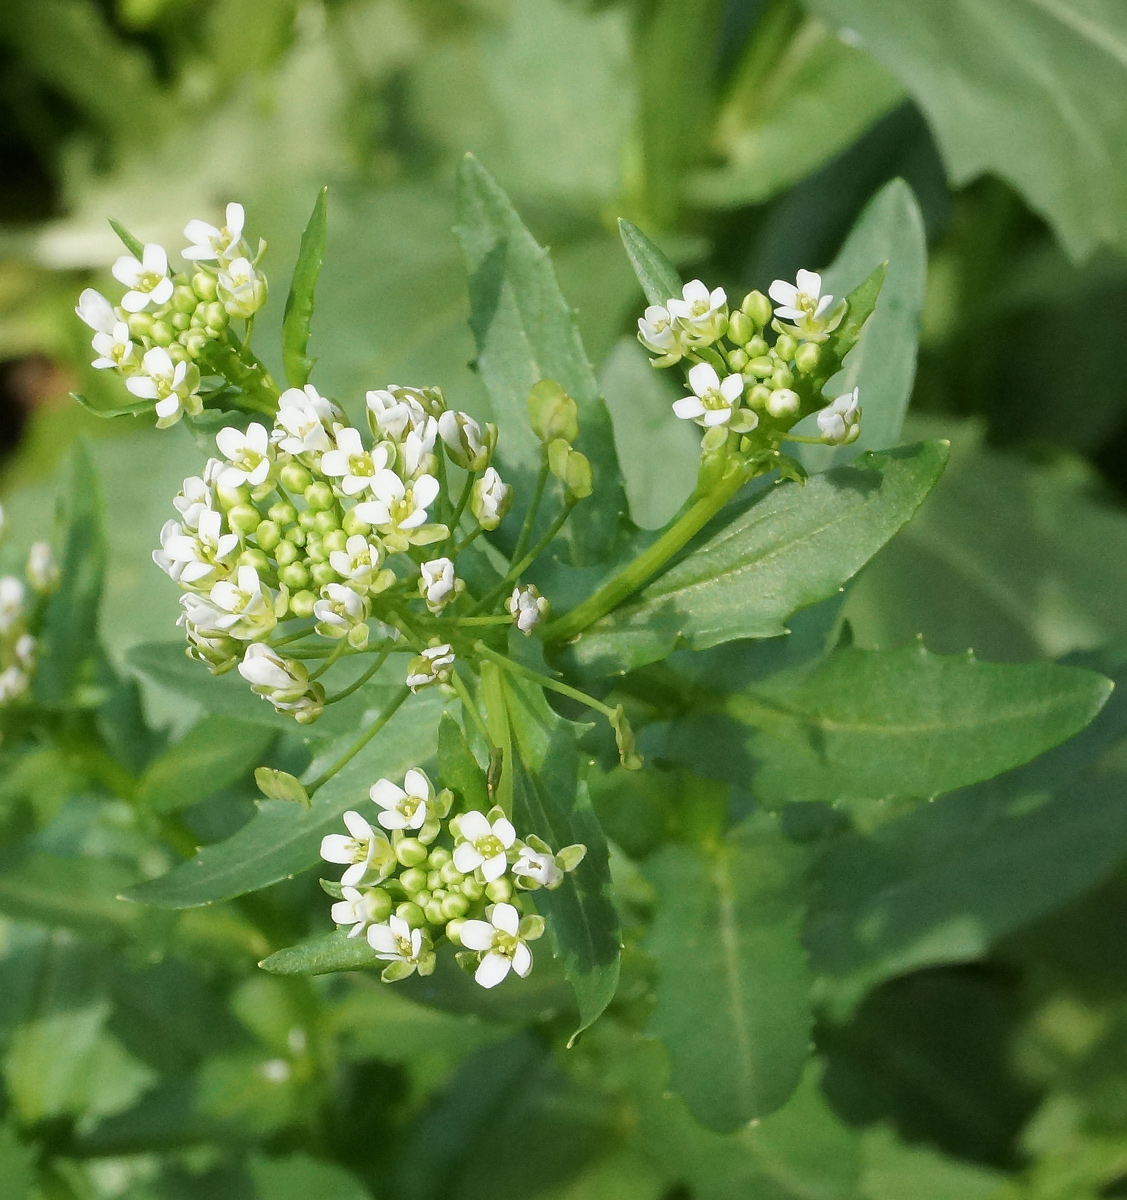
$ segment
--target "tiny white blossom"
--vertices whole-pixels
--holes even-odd
[[[420,976],[430,974],[434,967],[435,958],[429,937],[420,929],[412,929],[405,920],[396,915],[391,915],[386,924],[372,924],[367,931],[367,940],[379,959],[390,963],[383,973],[384,981],[390,981],[403,978],[418,970]]]
[[[399,448],[398,460],[402,477],[407,480],[412,480],[425,474],[431,474],[436,468],[434,449],[438,433],[438,424],[436,419],[428,416],[425,423],[419,427],[408,431]]]
[[[229,575],[234,566],[234,556],[240,544],[238,534],[222,532],[223,518],[220,512],[208,509],[198,513],[196,530],[189,532],[177,522],[171,520],[165,523],[160,533],[161,549],[153,551],[153,559],[173,580],[187,587],[199,587],[212,584],[219,578]]]
[[[551,853],[537,851],[528,846],[522,846],[517,859],[512,866],[512,874],[521,882],[527,882],[533,885],[551,890],[559,886],[563,879],[564,873]]]
[[[322,587],[321,598],[314,603],[313,614],[317,621],[316,631],[323,636],[335,639],[346,637],[353,648],[361,650],[366,647],[369,637],[368,619],[370,608],[368,600],[354,589],[345,585],[333,583]]]
[[[0,577],[0,634],[6,634],[14,630],[24,617],[25,609],[25,587],[21,580],[13,576]]]
[[[644,316],[638,320],[638,336],[643,346],[660,356],[654,364],[662,367],[672,365],[682,359],[684,352],[680,329],[668,309],[659,305],[650,305],[645,310]]]
[[[453,461],[467,470],[480,471],[488,465],[497,439],[497,427],[487,423],[484,432],[474,419],[464,412],[447,410],[438,417],[438,432]]]
[[[141,372],[126,379],[126,388],[141,399],[156,400],[157,428],[164,428],[179,421],[184,412],[197,416],[202,410],[202,401],[196,393],[199,382],[199,368],[182,361],[174,363],[167,350],[162,347],[153,347],[146,352],[142,360]]]
[[[409,663],[405,684],[413,692],[437,683],[444,683],[448,681],[456,657],[450,644],[443,644],[425,649]]]
[[[480,868],[486,882],[491,882],[503,876],[507,868],[507,851],[514,845],[516,838],[515,830],[510,821],[501,814],[492,821],[480,811],[472,811],[461,815],[457,819],[456,843],[453,854],[454,864],[462,873],[468,875]]]
[[[232,202],[227,205],[225,213],[226,224],[220,228],[198,219],[189,221],[184,230],[184,235],[191,244],[181,252],[181,256],[188,261],[225,261],[237,255],[245,221],[245,211],[242,205]]]
[[[334,432],[335,447],[322,454],[320,465],[321,473],[338,482],[337,486],[345,496],[356,496],[370,489],[377,474],[387,470],[392,450],[386,443],[379,443],[370,451],[365,449],[360,432],[354,428],[340,425]]]
[[[370,788],[370,797],[375,804],[382,809],[377,818],[380,825],[389,830],[421,829],[426,822],[434,801],[434,791],[430,780],[422,770],[416,768],[406,772],[402,788],[384,777]]]
[[[527,942],[541,936],[544,927],[542,917],[527,917],[522,921],[517,909],[509,903],[497,903],[488,911],[489,921],[466,920],[461,927],[458,938],[468,949],[483,952],[483,957],[475,974],[475,981],[484,988],[491,988],[502,982],[512,969],[520,977],[526,977],[534,964]]]
[[[108,299],[94,289],[88,288],[82,291],[75,311],[81,320],[98,334],[111,334],[118,323],[118,319],[113,306]]]
[[[534,585],[517,586],[505,604],[512,617],[517,628],[524,636],[530,636],[547,615],[550,607],[549,602],[542,596]]]
[[[475,482],[471,491],[470,508],[476,520],[487,531],[495,529],[505,517],[512,500],[512,488],[504,483],[496,470],[490,465]]]
[[[388,906],[386,895],[370,890],[361,891],[346,885],[342,890],[343,899],[333,904],[331,910],[331,918],[336,925],[352,925],[348,935],[351,938],[362,936],[370,925],[379,921]]]
[[[390,389],[368,391],[366,401],[369,424],[374,436],[385,438],[397,443],[403,440],[409,430],[415,430],[425,426],[429,415],[421,403],[414,397],[405,393],[394,395]]]
[[[385,590],[395,581],[394,571],[380,569],[384,556],[383,548],[378,539],[370,541],[363,534],[353,534],[347,538],[344,550],[330,551],[329,563],[333,570],[354,588],[374,593]]]
[[[423,475],[406,485],[396,473],[388,469],[377,470],[370,482],[370,490],[375,499],[357,504],[354,510],[356,517],[377,529],[390,551],[399,552],[411,545],[422,545],[445,538],[448,532],[445,526],[428,524],[428,508],[438,496],[440,486],[435,476]]]
[[[860,434],[861,409],[859,403],[859,389],[855,387],[852,391],[836,398],[830,405],[818,412],[816,419],[823,440],[829,444],[848,445],[857,439]]]
[[[738,374],[729,375],[722,382],[713,367],[707,363],[698,363],[689,371],[688,380],[694,395],[680,399],[673,404],[673,411],[679,418],[692,420],[705,428],[730,423],[743,391],[743,377]]]
[[[304,696],[308,687],[308,671],[301,663],[284,657],[271,647],[259,642],[250,645],[238,667],[239,674],[250,683],[252,691],[276,704],[291,704]]]
[[[151,243],[144,246],[140,262],[133,255],[124,255],[118,258],[112,268],[113,275],[129,289],[122,298],[121,305],[128,313],[143,311],[151,304],[158,307],[168,302],[173,293],[174,285],[168,273],[168,261],[166,251],[160,245]]]
[[[341,879],[343,886],[355,886],[371,875],[378,883],[389,875],[397,863],[393,847],[382,830],[376,830],[357,812],[350,810],[342,815],[349,835],[328,834],[321,841],[320,855],[325,861],[348,866]]]
[[[456,577],[454,562],[446,556],[438,559],[423,562],[420,566],[419,590],[426,603],[428,610],[433,614],[437,614],[464,590],[464,581]]]
[[[203,512],[215,508],[216,499],[214,489],[218,477],[225,465],[220,459],[208,458],[201,476],[188,477],[183,482],[181,490],[173,500],[173,505],[181,516],[184,527],[195,529]]]
[[[217,281],[218,294],[228,314],[242,318],[250,318],[266,303],[267,287],[265,278],[246,257],[239,257],[230,261],[218,272]]]
[[[712,343],[726,331],[728,313],[726,292],[720,287],[710,291],[701,280],[693,280],[683,286],[682,297],[668,299],[666,307],[668,312],[677,322],[682,338],[692,345],[704,345]]]
[[[55,590],[59,581],[59,570],[51,544],[46,541],[37,541],[30,547],[25,572],[28,582],[35,591],[41,594],[46,594]]]
[[[840,324],[845,312],[844,302],[835,306],[833,295],[821,295],[822,281],[820,274],[805,269],[797,272],[796,285],[777,278],[769,288],[769,295],[776,303],[775,315],[781,320],[791,322],[800,336],[812,341],[821,341]]]
[[[262,424],[253,421],[244,432],[232,426],[223,427],[216,436],[216,445],[227,461],[221,470],[217,481],[222,487],[234,489],[244,484],[256,487],[264,483],[269,476],[271,468],[269,434]]]
[[[131,339],[128,326],[125,322],[116,322],[110,332],[98,332],[93,336],[92,345],[98,357],[93,360],[92,366],[97,369],[110,369],[125,370],[137,367],[137,346]]]
[[[187,594],[180,599],[190,620],[204,633],[225,633],[244,641],[256,640],[266,635],[276,624],[276,613],[272,595],[259,579],[256,569],[251,566],[240,566],[234,579],[223,579],[214,584],[208,595],[208,603],[216,614],[210,619],[202,622],[195,617],[193,611],[203,614],[204,610],[190,603],[200,598]]]
[[[283,392],[279,399],[279,407],[271,437],[281,450],[296,456],[308,456],[322,454],[333,449],[333,439],[329,428],[332,422],[342,416],[339,409],[330,401],[319,395],[313,385],[306,385],[304,389],[291,388]]]

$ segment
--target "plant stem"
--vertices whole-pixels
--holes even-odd
[[[448,525],[451,531],[451,537],[456,537],[458,524],[469,500],[472,488],[478,473],[468,470],[459,500]]]
[[[616,710],[580,690],[546,676],[503,655],[478,642],[474,648],[480,655],[512,673],[520,674],[544,687],[575,700],[611,719],[615,719],[618,715]]]
[[[344,699],[353,694],[368,682],[382,666],[390,655],[395,645],[390,640],[371,666],[355,681],[340,692],[324,700],[325,707]]]
[[[472,720],[484,737],[487,745],[493,747],[493,742],[488,727],[465,683],[455,669],[451,674],[451,684]]]
[[[411,693],[405,685],[395,695],[374,722],[366,729],[349,749],[319,777],[307,786],[306,790],[310,796],[314,794],[352,760],[355,756],[387,723]]]
[[[512,562],[519,561],[527,548],[532,535],[549,474],[550,469],[546,446],[542,446],[542,461],[531,500],[527,512],[511,557]]]
[[[489,607],[496,599],[505,593],[555,537],[578,502],[578,499],[570,498],[544,535],[536,544],[521,560],[511,567],[503,579],[480,601],[475,604],[470,615],[474,614],[483,608]]]
[[[325,673],[334,663],[340,659],[348,647],[348,643],[346,638],[341,638],[321,666],[316,669],[309,677],[310,682],[315,680]]]

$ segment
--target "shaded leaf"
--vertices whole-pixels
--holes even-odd
[[[315,303],[315,288],[324,258],[327,235],[327,207],[328,187],[323,187],[319,193],[308,223],[302,235],[284,311],[282,327],[282,351],[286,377],[291,387],[302,388],[308,381],[314,362],[306,353]]]
[[[649,304],[664,306],[668,300],[681,295],[682,286],[679,274],[664,252],[631,222],[620,218],[618,224],[620,235],[625,249]]]
[[[276,952],[258,964],[264,971],[280,975],[316,975],[381,966],[380,961],[364,937],[350,938],[345,930],[336,930]]]

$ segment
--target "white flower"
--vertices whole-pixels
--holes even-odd
[[[390,981],[404,978],[417,970],[421,976],[430,974],[433,969],[435,959],[430,940],[420,929],[412,929],[405,920],[396,915],[391,915],[386,924],[375,924],[370,926],[367,932],[367,940],[378,958],[391,964],[383,973],[383,980]]]
[[[512,500],[512,489],[504,483],[496,470],[490,465],[474,483],[471,494],[470,508],[478,523],[487,531],[497,528],[507,512]]]
[[[365,450],[360,432],[354,428],[340,425],[334,432],[335,448],[323,453],[320,463],[321,472],[332,479],[339,480],[338,487],[346,496],[355,496],[370,489],[377,474],[387,470],[391,454],[390,447],[385,443],[380,443],[370,451]]]
[[[428,416],[425,423],[418,428],[409,430],[399,448],[398,460],[403,478],[410,480],[425,474],[431,474],[437,466],[433,452],[438,432],[438,425],[435,418]]]
[[[82,291],[75,311],[81,320],[98,334],[111,334],[118,322],[114,308],[108,299],[94,289],[88,288]]]
[[[367,623],[370,608],[368,600],[352,588],[345,585],[333,583],[322,587],[321,598],[315,602],[313,612],[317,622],[316,631],[323,636],[335,639],[347,637],[350,645],[357,650],[365,649],[370,634]]]
[[[225,213],[226,223],[221,229],[198,219],[189,221],[184,230],[184,235],[191,244],[182,251],[182,257],[189,261],[224,261],[236,254],[241,240],[245,219],[245,211],[242,205],[232,202],[227,205]]]
[[[510,821],[502,815],[498,815],[491,823],[486,815],[478,811],[473,811],[460,815],[457,819],[456,843],[453,854],[454,864],[462,873],[468,875],[480,868],[487,883],[502,877],[507,869],[507,851],[514,845],[516,838],[515,830]]]
[[[173,505],[180,514],[184,526],[192,529],[197,528],[202,513],[215,507],[214,485],[225,465],[220,459],[209,458],[206,463],[202,475],[185,478],[181,490],[173,500]]]
[[[710,291],[701,280],[693,280],[683,286],[681,298],[671,298],[666,305],[669,315],[677,321],[682,338],[692,345],[708,345],[724,334],[727,324],[727,299],[725,291],[720,287]]]
[[[172,520],[165,523],[160,533],[161,549],[153,551],[153,559],[173,580],[187,587],[214,583],[218,577],[226,577],[234,566],[233,557],[240,544],[238,534],[222,532],[223,516],[218,511],[207,509],[198,514],[196,530],[190,533],[185,531],[182,525]]]
[[[125,322],[116,322],[110,332],[98,332],[93,336],[92,345],[98,357],[93,360],[92,366],[97,369],[117,369],[122,370],[135,367],[137,363],[137,347],[131,339],[128,326]]]
[[[673,404],[673,411],[680,418],[694,421],[698,424],[707,427],[725,424],[731,420],[743,391],[743,377],[738,374],[729,375],[722,382],[713,367],[706,363],[698,363],[689,371],[688,380],[694,395],[680,399]]]
[[[0,673],[0,703],[5,703],[17,698],[25,692],[30,682],[30,676],[27,671],[16,665],[12,665]]]
[[[246,257],[238,257],[228,263],[218,272],[217,281],[218,296],[228,314],[242,318],[250,318],[265,304],[267,293],[266,280]]]
[[[14,630],[24,618],[25,588],[21,580],[13,576],[0,577],[0,634],[6,634]]]
[[[199,369],[183,361],[174,363],[167,350],[162,347],[153,347],[146,352],[142,360],[141,372],[126,379],[126,388],[141,399],[156,400],[157,428],[164,428],[177,422],[185,411],[195,416],[202,411],[202,402],[196,392],[199,382]]]
[[[325,836],[321,841],[320,856],[326,861],[338,864],[348,864],[341,881],[344,886],[354,887],[371,874],[378,882],[390,874],[397,862],[393,848],[382,830],[376,830],[357,812],[349,810],[342,816],[350,836],[335,834]]]
[[[855,387],[852,391],[836,398],[830,405],[818,412],[816,419],[823,440],[829,444],[848,445],[857,439],[860,434],[861,409],[859,405],[859,389]]]
[[[168,272],[167,252],[159,244],[145,244],[140,262],[133,255],[124,255],[118,258],[112,268],[113,275],[129,289],[122,298],[120,306],[130,313],[142,311],[152,304],[156,307],[166,304],[173,294],[174,286]]]
[[[347,538],[344,550],[330,551],[329,563],[333,570],[355,588],[375,592],[386,590],[395,580],[394,572],[387,570],[379,570],[384,557],[383,547],[378,540],[369,541],[363,534],[353,534]]]
[[[421,563],[420,568],[419,590],[426,603],[428,610],[433,614],[437,614],[464,590],[464,581],[456,577],[453,560],[445,557]]]
[[[223,427],[216,436],[216,445],[227,461],[221,470],[217,481],[221,487],[235,489],[245,483],[255,488],[267,480],[271,469],[269,434],[262,424],[253,421],[244,432],[232,426]]]
[[[534,585],[517,586],[505,604],[512,617],[517,628],[524,636],[530,636],[546,616],[550,608],[549,603],[539,592]]]
[[[497,427],[487,423],[484,433],[476,421],[466,413],[447,409],[438,419],[438,432],[453,461],[467,470],[480,471],[488,465],[497,439]]]
[[[238,667],[239,674],[250,683],[252,691],[280,705],[291,704],[301,699],[308,689],[308,672],[302,663],[282,657],[277,651],[263,643],[251,643]]]
[[[388,830],[421,829],[427,820],[430,809],[434,802],[434,790],[429,778],[422,770],[416,768],[406,772],[402,788],[383,777],[370,788],[370,799],[383,810],[377,817],[379,824]]]
[[[59,581],[59,570],[51,544],[46,541],[37,541],[30,547],[25,572],[28,582],[35,591],[41,594],[46,594],[55,590]]]
[[[526,845],[521,847],[516,861],[512,866],[512,874],[522,882],[535,887],[541,887],[551,890],[559,886],[564,877],[564,872],[557,863],[554,855],[546,851],[540,852]]]
[[[394,395],[390,389],[369,391],[366,395],[366,400],[369,424],[374,436],[387,438],[394,442],[402,442],[408,430],[416,430],[426,425],[428,412],[417,399],[409,394]]]
[[[511,969],[519,976],[526,977],[534,964],[527,942],[541,936],[544,927],[542,918],[530,916],[521,921],[517,908],[507,903],[497,903],[488,911],[489,921],[466,920],[461,927],[458,937],[467,949],[485,952],[475,974],[475,981],[484,988],[492,988],[504,980]]]
[[[356,518],[376,527],[391,552],[403,551],[411,544],[420,545],[439,540],[448,534],[445,526],[428,524],[427,510],[437,497],[440,489],[437,478],[426,474],[407,484],[394,472],[388,469],[380,469],[370,480],[370,489],[375,499],[357,504],[354,510]]]
[[[801,407],[801,398],[793,389],[785,388],[779,388],[772,391],[764,403],[765,410],[772,417],[778,419],[790,419],[798,415]]]
[[[769,289],[769,295],[776,303],[775,316],[782,320],[792,322],[801,336],[809,340],[821,341],[840,324],[845,312],[844,302],[834,306],[834,296],[821,294],[822,280],[819,273],[799,269],[795,286],[783,280],[775,280]]]
[[[200,622],[192,611],[204,611],[189,603],[195,598],[190,594],[180,598],[190,620],[205,633],[225,633],[244,641],[256,640],[266,635],[276,625],[276,613],[273,599],[269,590],[263,586],[253,566],[239,566],[234,580],[226,579],[215,583],[209,592],[208,601],[217,614],[209,621]]]
[[[209,634],[202,632],[194,625],[186,611],[178,623],[184,624],[188,643],[187,652],[189,657],[206,665],[211,673],[216,676],[224,674],[238,664],[242,650],[242,643],[224,634]],[[193,597],[196,601],[201,598]]]
[[[312,385],[306,385],[304,389],[290,388],[281,394],[272,438],[284,452],[297,456],[322,454],[333,449],[333,439],[327,426],[342,415],[333,403],[320,396]]]
[[[409,663],[405,684],[413,693],[429,685],[448,682],[455,657],[452,647],[448,643],[425,649]]]
[[[336,925],[352,925],[348,935],[351,938],[358,937],[366,931],[368,927],[385,915],[388,904],[386,893],[370,890],[360,891],[350,886],[344,886],[342,890],[343,899],[332,905],[331,917]]]
[[[638,320],[638,338],[647,349],[661,356],[655,363],[659,366],[669,366],[680,360],[684,353],[680,331],[674,319],[665,307],[658,305],[650,305],[646,309],[643,317]]]

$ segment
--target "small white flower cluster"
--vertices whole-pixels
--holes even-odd
[[[512,492],[489,463],[497,437],[493,425],[483,429],[465,413],[448,410],[440,390],[391,387],[366,394],[371,439],[349,424],[339,408],[310,385],[282,393],[272,430],[255,421],[245,431],[227,426],[215,438],[222,458],[209,459],[201,476],[187,479],[174,502],[179,517],[164,524],[153,560],[186,592],[181,601],[190,654],[217,674],[236,666],[257,693],[302,723],[317,719],[325,701],[324,691],[299,660],[305,647],[279,650],[312,634],[339,644],[338,653],[365,651],[374,626],[381,641],[397,637],[391,618],[414,602],[430,619],[443,613],[466,589],[450,552],[431,557],[430,548],[452,540],[452,527],[434,518],[436,507],[453,517],[460,503],[442,492],[443,457],[465,470],[465,503],[482,529],[495,529],[509,507]],[[413,689],[448,681],[455,656],[449,644],[435,642],[410,663],[406,682]],[[529,632],[529,616],[515,616],[518,626]]]
[[[655,355],[654,367],[667,367],[683,361],[692,363],[687,374],[691,394],[674,402],[674,413],[705,428],[705,449],[717,448],[731,431],[743,435],[759,429],[768,437],[786,432],[804,414],[803,383],[817,372],[824,343],[841,324],[847,309],[846,302],[823,294],[820,274],[799,270],[796,285],[777,279],[769,288],[770,299],[759,292],[750,292],[737,311],[731,313],[723,288],[709,289],[698,279],[684,285],[681,297],[670,298],[665,305],[650,305],[638,322],[638,340]],[[861,412],[856,389],[817,414],[821,439],[828,444],[847,445],[859,436]],[[768,330],[776,335],[773,344],[767,341]]]
[[[257,265],[266,247],[261,241],[254,257],[242,234],[245,217],[241,204],[227,204],[225,225],[220,229],[199,220],[189,221],[184,233],[190,243],[181,253],[191,272],[172,272],[166,249],[155,243],[144,245],[140,258],[128,253],[118,258],[111,269],[114,276],[127,289],[116,306],[94,289],[83,290],[75,313],[93,330],[94,368],[118,371],[128,390],[141,401],[153,401],[159,428],[175,424],[186,413],[197,416],[202,410],[200,363],[206,364],[212,347],[226,342],[231,318],[251,319],[266,302],[267,284]]]
[[[6,704],[23,696],[29,688],[35,670],[37,639],[32,631],[38,624],[37,601],[41,601],[58,587],[59,572],[50,543],[41,541],[33,544],[30,549],[23,579],[13,575],[0,577],[0,704]],[[5,522],[3,510],[0,507],[0,536],[2,536]]]
[[[407,771],[402,786],[381,778],[369,791],[376,810],[374,824],[355,810],[343,814],[348,835],[328,835],[322,840],[321,855],[328,862],[344,865],[339,901],[332,906],[332,918],[338,926],[349,926],[349,937],[365,936],[379,960],[387,963],[381,977],[387,982],[434,971],[436,946],[444,939],[465,949],[457,957],[483,988],[495,987],[512,971],[526,977],[533,964],[528,943],[543,935],[544,919],[532,913],[522,914],[522,893],[543,887],[554,890],[583,859],[587,848],[575,844],[555,854],[540,838],[518,839],[515,828],[499,808],[486,814],[473,809],[450,818],[455,796],[448,790],[437,791],[424,771],[417,768]]]

